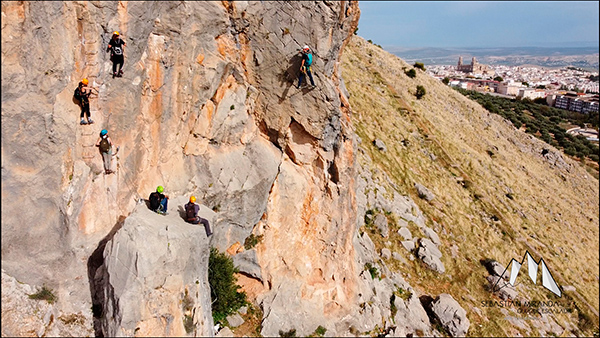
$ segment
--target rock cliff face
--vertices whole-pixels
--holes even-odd
[[[119,257],[141,251],[148,232],[156,235],[153,222],[143,226],[127,218],[140,200],[161,184],[171,196],[197,195],[201,202],[217,212],[211,245],[234,254],[252,232],[265,235],[255,252],[265,290],[261,297],[265,313],[262,333],[272,335],[279,329],[296,328],[303,334],[312,332],[317,318],[333,321],[349,311],[357,296],[358,270],[352,241],[356,223],[356,206],[354,200],[354,153],[347,101],[340,95],[339,58],[344,44],[357,27],[359,11],[357,2],[127,2],[2,2],[2,267],[8,274],[31,285],[47,284],[57,291],[59,310],[68,313],[86,313],[101,287],[95,277],[121,278],[110,273]],[[96,326],[108,334],[139,328],[153,334],[182,334],[180,323],[168,328],[168,322],[145,323],[142,315]],[[90,101],[94,125],[79,126],[79,107],[72,101],[73,89],[86,76],[99,95]],[[311,90],[294,88],[300,61],[297,51],[304,44],[311,46],[315,56],[313,71],[317,88]],[[106,46],[114,30],[119,30],[127,43],[123,78],[113,78]],[[113,163],[114,175],[103,175],[101,158],[94,146],[99,130],[106,129],[120,150]],[[121,295],[140,290],[139,301],[152,296],[142,290],[159,284],[147,281],[119,284]],[[183,274],[164,283],[194,294],[196,286],[188,287],[193,278]],[[119,306],[107,301],[119,291],[113,284],[115,294],[103,298],[104,313],[117,313]],[[127,252],[116,252],[115,243],[123,243],[127,237]],[[199,250],[198,266],[204,264],[206,250]],[[197,334],[207,334],[207,317],[203,327],[199,323]],[[89,258],[103,250],[101,261]],[[307,317],[306,326],[296,324],[301,317]]]

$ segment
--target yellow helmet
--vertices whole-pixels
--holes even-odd
[[[87,78],[85,78],[81,81],[84,85],[88,85],[89,82]]]
[[[196,201],[196,197],[195,196],[191,196],[190,198],[190,202],[193,203],[197,202]]]
[[[119,36],[120,35],[118,31],[114,31],[113,34],[114,35]]]

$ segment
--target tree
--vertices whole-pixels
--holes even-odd
[[[546,89],[546,86],[544,85],[539,85],[535,88],[538,89]]]
[[[522,82],[523,85],[527,87],[529,87],[529,83],[527,82]]]
[[[445,78],[444,77],[442,81],[445,85],[449,85],[448,84],[450,81],[451,80],[447,77],[446,77]]]
[[[209,259],[209,283],[211,290],[212,308],[213,318],[215,322],[223,322],[228,315],[233,313],[246,303],[246,292],[238,292],[239,287],[236,283],[237,279],[234,274],[238,272],[237,268],[233,264],[233,260],[224,253],[220,253],[217,249],[211,248]]]
[[[414,67],[417,68],[418,68],[424,71],[426,70],[423,63],[419,62],[415,62]]]
[[[546,105],[547,103],[546,99],[541,97],[539,98],[535,98],[533,101],[533,102],[538,104],[542,104]]]
[[[420,85],[417,85],[416,90],[416,94],[417,99],[421,99],[426,93],[426,91],[424,87]]]
[[[503,82],[503,78],[499,76],[497,76],[493,79],[494,81]]]

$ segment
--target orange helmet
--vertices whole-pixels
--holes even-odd
[[[85,78],[81,81],[84,85],[88,85],[89,82],[87,78]]]
[[[120,35],[118,31],[114,31],[113,34],[114,35],[119,36]]]
[[[193,203],[195,203],[196,199],[196,197],[195,196],[191,196],[190,198],[190,202]]]

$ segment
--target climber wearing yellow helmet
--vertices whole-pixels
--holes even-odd
[[[113,77],[121,77],[123,73],[124,53],[124,47],[126,44],[124,40],[120,38],[120,33],[117,31],[115,31],[109,43],[107,48],[107,52],[111,51],[111,60],[113,63]],[[117,73],[117,66],[119,66],[119,69]]]
[[[202,223],[208,236],[212,235],[212,233],[208,220],[198,216],[199,209],[200,209],[199,205],[195,204],[196,200],[196,196],[190,196],[189,203],[185,204],[186,222],[193,224],[197,224]]]
[[[87,124],[91,124],[94,122],[91,118],[90,113],[90,109],[89,98],[92,93],[90,88],[87,87],[89,82],[87,78],[83,78],[74,92],[74,97],[80,106],[81,110],[80,118],[81,118],[80,124],[84,125]],[[85,117],[88,117],[86,122]]]
[[[150,209],[160,214],[164,215],[168,215],[167,207],[169,196],[163,194],[164,190],[163,186],[158,186],[155,192],[152,192],[149,197]]]

